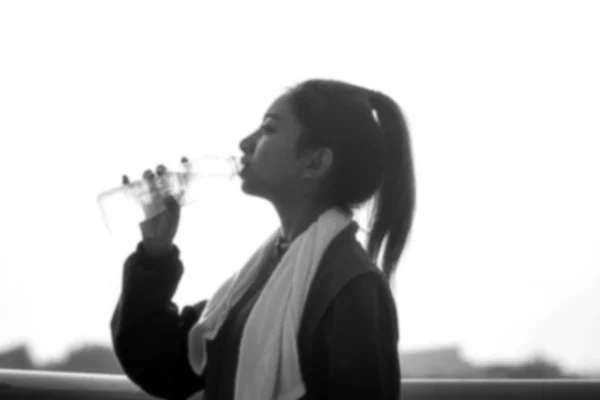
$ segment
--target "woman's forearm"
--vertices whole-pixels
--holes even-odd
[[[184,399],[204,388],[203,378],[196,375],[190,367],[187,355],[187,335],[191,327],[198,319],[204,302],[195,307],[185,307],[181,313],[172,299],[182,274],[183,268],[177,254],[171,254],[162,258],[150,257],[138,247],[138,251],[128,258],[125,264],[122,292],[112,318],[111,329],[114,351],[128,377],[150,395],[168,399]]]

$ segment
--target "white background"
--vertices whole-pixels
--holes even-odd
[[[207,152],[236,154],[238,141],[257,126],[270,101],[287,87],[311,77],[335,78],[381,90],[395,98],[405,111],[412,133],[419,198],[413,233],[394,284],[401,324],[401,350],[458,343],[473,362],[520,361],[540,352],[573,371],[600,366],[600,183],[600,141],[600,3],[593,1],[448,1],[159,2],[145,1],[0,1],[0,169],[4,175],[0,203],[0,349],[25,341],[39,362],[62,356],[69,347],[86,342],[109,343],[109,320],[120,290],[122,261],[134,247],[138,236],[111,236],[103,227],[95,195],[118,184],[122,173],[139,175],[144,168]],[[221,187],[208,184],[206,200],[186,210],[178,240],[187,269],[175,299],[181,305],[207,297],[279,223],[268,203],[241,195],[235,183]]]

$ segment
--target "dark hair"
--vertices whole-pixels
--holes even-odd
[[[367,252],[376,264],[383,246],[382,270],[388,279],[393,275],[411,228],[415,204],[415,179],[408,128],[398,105],[388,96],[365,88],[334,80],[308,80],[288,90],[294,113],[304,129],[298,144],[298,152],[325,147],[330,148],[334,155],[333,167],[319,193],[332,206],[339,207],[350,212],[370,200],[374,200],[370,217]]]

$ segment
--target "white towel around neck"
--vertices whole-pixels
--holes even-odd
[[[332,208],[321,214],[313,224],[294,240],[265,285],[246,322],[241,338],[236,375],[234,400],[294,400],[304,396],[306,389],[301,375],[296,340],[303,309],[312,280],[323,255],[330,243],[351,221],[351,216],[336,208]],[[199,320],[191,329],[188,336],[188,355],[191,366],[196,374],[202,375],[207,364],[206,341],[215,338],[233,305],[237,302],[248,288],[268,255],[267,251],[278,235],[279,229],[256,251],[243,268],[227,279],[208,302]]]

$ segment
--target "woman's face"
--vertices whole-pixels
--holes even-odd
[[[298,198],[307,188],[302,178],[305,171],[306,161],[296,153],[296,145],[301,134],[301,126],[294,114],[290,104],[289,95],[285,94],[275,100],[265,114],[261,125],[258,130],[243,139],[240,143],[240,147],[244,154],[242,160],[243,168],[240,174],[242,181],[242,189],[245,193],[262,197],[275,202],[288,202]]]

